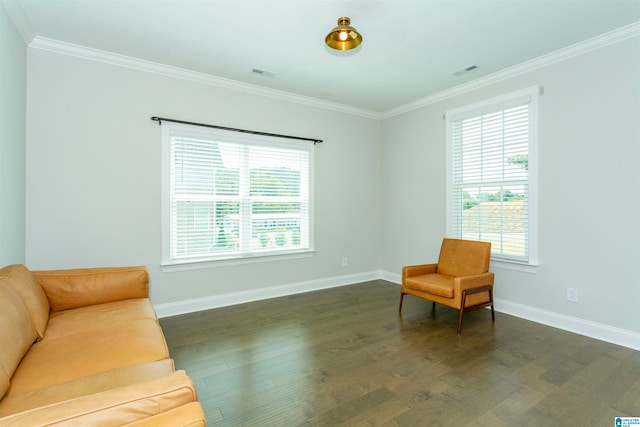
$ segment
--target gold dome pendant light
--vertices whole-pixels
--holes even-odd
[[[338,25],[326,36],[325,41],[330,48],[343,51],[353,49],[362,43],[363,39],[361,34],[354,28],[350,26],[350,17],[340,17],[337,21]]]

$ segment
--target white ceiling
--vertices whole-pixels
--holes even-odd
[[[585,40],[640,21],[640,0],[243,0],[2,0],[24,34],[57,40],[295,94],[381,113]],[[356,51],[340,54],[324,46],[324,38],[340,16],[351,16],[351,24],[363,34],[364,41]],[[451,74],[471,64],[479,68],[460,77]],[[275,73],[271,78],[251,72],[255,68]]]

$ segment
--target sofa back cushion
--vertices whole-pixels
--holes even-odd
[[[34,271],[33,275],[37,283],[41,286],[48,298],[53,312],[133,298],[148,298],[148,273],[146,267],[109,267],[105,268],[97,268],[75,269],[44,271]]]
[[[7,266],[0,270],[0,280],[7,281],[14,287],[21,297],[34,323],[39,339],[43,338],[48,321],[50,312],[50,305],[46,295],[41,287],[35,280],[31,272],[23,265],[18,264]]]
[[[36,339],[37,335],[36,329],[20,295],[12,285],[6,280],[0,280],[0,394],[0,398],[5,395],[9,387],[11,377],[22,359]]]

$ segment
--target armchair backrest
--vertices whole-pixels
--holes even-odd
[[[491,246],[490,242],[475,241],[444,238],[442,244],[437,267],[437,273],[455,277],[476,275],[488,272],[490,260]]]

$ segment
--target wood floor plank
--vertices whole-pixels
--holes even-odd
[[[382,387],[356,397],[352,399],[348,399],[332,408],[313,417],[308,421],[313,425],[325,426],[326,425],[337,425],[348,421],[357,416],[381,405],[391,400],[396,397],[395,393],[386,388]]]
[[[475,425],[479,426],[610,425],[614,416],[640,416],[640,352],[498,313],[494,324],[487,309],[465,314],[462,335],[456,334],[458,312],[417,298],[406,296],[401,317],[397,312],[399,287],[381,280],[160,319],[172,357],[178,369],[185,369],[195,381],[200,400],[211,425],[232,426],[426,426]]]

